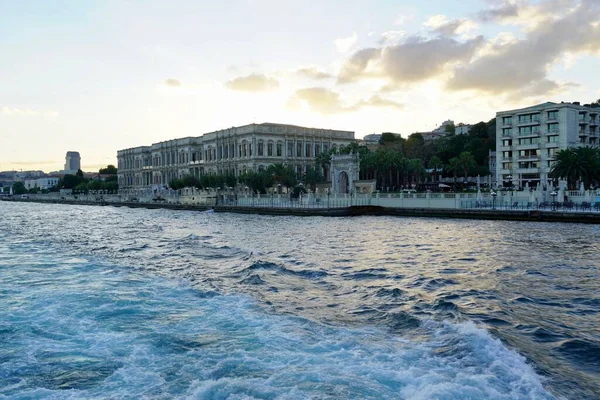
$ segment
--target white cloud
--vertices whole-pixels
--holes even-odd
[[[414,19],[414,15],[410,14],[399,14],[394,22],[395,25],[403,25],[408,22]]]
[[[403,105],[390,99],[387,99],[379,95],[372,96],[366,100],[359,100],[358,102],[347,105],[341,100],[339,93],[329,89],[321,87],[313,87],[297,90],[293,96],[288,99],[287,108],[296,110],[306,108],[311,111],[323,114],[333,114],[357,111],[366,107],[390,108],[398,110],[403,109]]]
[[[277,79],[269,77],[263,74],[252,74],[240,77],[230,80],[225,83],[226,87],[232,90],[250,92],[262,92],[275,90],[279,87],[279,83]]]
[[[53,117],[57,117],[59,114],[58,112],[53,110],[43,111],[34,110],[26,108],[24,109],[14,108],[3,106],[0,110],[2,114],[11,115],[17,115],[28,116],[41,115]]]
[[[346,53],[352,49],[356,43],[358,38],[357,34],[353,33],[352,35],[344,38],[339,38],[335,40],[334,39],[334,43],[338,52],[342,53]]]

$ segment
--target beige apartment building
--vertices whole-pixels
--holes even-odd
[[[585,146],[597,147],[600,143],[599,118],[600,108],[591,108],[582,106],[578,103],[558,103],[548,102],[538,105],[521,109],[497,112],[496,117],[496,138],[497,142],[496,163],[496,180],[498,186],[524,188],[529,182],[530,187],[536,186],[538,182],[545,184],[550,179],[549,175],[555,160],[556,152],[563,149]]]
[[[309,166],[314,166],[316,156],[322,152],[345,146],[354,141],[354,132],[337,130],[312,128],[272,123],[261,123],[229,128],[204,134],[200,136],[169,140],[150,145],[121,150],[117,151],[118,165],[118,181],[120,190],[165,189],[170,181],[188,175],[199,177],[204,174],[233,174],[237,176],[249,171],[258,171],[266,169],[271,164],[281,163],[292,166],[301,176]]]

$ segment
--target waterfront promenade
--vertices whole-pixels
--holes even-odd
[[[591,223],[596,224],[600,223],[600,201],[576,201],[583,200],[596,199],[597,193],[588,193],[576,196],[579,192],[567,193],[569,201],[536,201],[530,193],[526,196],[518,192],[507,192],[494,196],[488,193],[430,193],[372,194],[315,196],[311,194],[291,199],[285,195],[239,196],[215,193],[186,195],[175,194],[151,197],[131,197],[112,195],[75,195],[63,196],[47,194],[5,197],[1,200],[8,201],[125,207],[138,208],[226,212],[271,215],[326,216],[334,217],[367,215],[502,220]]]

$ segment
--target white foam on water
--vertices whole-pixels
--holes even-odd
[[[181,283],[138,275],[131,270],[113,274],[104,273],[114,267],[69,263],[57,268],[58,274],[65,274],[65,284],[39,287],[2,282],[4,288],[12,290],[7,303],[10,307],[0,310],[0,327],[16,327],[15,331],[3,335],[0,352],[5,359],[0,368],[0,397],[98,398],[139,397],[169,398],[248,399],[358,398],[367,399],[549,399],[554,397],[543,388],[543,381],[526,362],[524,358],[472,323],[459,324],[428,322],[423,324],[428,334],[424,340],[412,341],[378,328],[357,329],[319,324],[303,318],[266,313],[249,298],[241,296],[203,296]],[[29,269],[22,274],[34,277],[49,270],[47,266],[42,270]]]

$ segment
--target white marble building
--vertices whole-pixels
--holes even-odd
[[[307,166],[313,166],[316,155],[334,148],[345,146],[354,141],[354,132],[349,131],[309,128],[297,126],[271,123],[262,123],[230,128],[212,132],[196,137],[186,137],[118,151],[118,181],[120,190],[159,189],[167,187],[170,181],[188,175],[199,177],[204,174],[233,174],[237,177],[247,171],[258,171],[266,168],[272,164],[281,163],[292,166],[300,174],[305,173]]]
[[[600,143],[599,118],[600,108],[590,108],[582,106],[578,103],[558,103],[548,102],[527,108],[498,112],[496,118],[496,137],[497,141],[496,162],[496,179],[498,186],[507,187],[523,187],[528,183],[531,188],[539,182],[544,183],[548,181],[550,172],[558,150],[583,146],[597,147]]]

